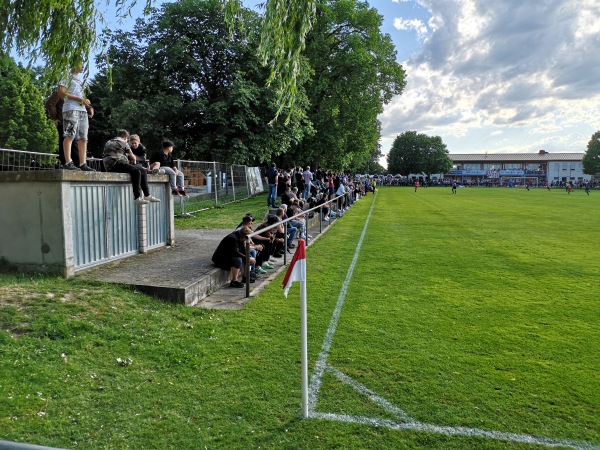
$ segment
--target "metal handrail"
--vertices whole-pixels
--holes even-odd
[[[339,206],[339,199],[343,197],[349,197],[349,191],[332,199],[324,203],[297,214],[274,224],[268,226],[258,231],[254,231],[246,236],[245,248],[246,252],[246,263],[244,269],[244,275],[246,279],[245,294],[245,298],[250,298],[250,264],[248,264],[250,257],[250,241],[253,237],[275,228],[279,227],[283,223],[285,226],[285,233],[286,237],[284,240],[284,259],[283,264],[287,265],[287,224],[292,220],[300,220],[302,215],[305,215],[304,221],[305,225],[306,245],[309,246],[308,229],[308,223],[309,219],[308,214],[312,211],[319,209],[320,220],[319,221],[319,232],[322,232],[322,208],[324,204],[330,204],[336,201]]]

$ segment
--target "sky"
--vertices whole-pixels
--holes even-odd
[[[442,138],[450,153],[533,153],[543,149],[550,152],[585,152],[592,134],[600,128],[600,0],[368,0],[370,6],[376,8],[383,19],[382,32],[390,35],[396,47],[398,61],[406,71],[407,84],[403,93],[387,104],[379,118],[382,124],[381,150],[386,155],[397,136],[408,130]],[[123,21],[119,27],[128,28],[134,25],[133,19]],[[244,0],[244,4],[250,7],[265,0]],[[158,7],[163,1],[155,0],[153,4]],[[380,161],[386,165],[385,157]]]
[[[383,32],[391,36],[396,46],[398,57],[407,74],[407,85],[402,95],[395,97],[380,116],[382,124],[382,152],[387,153],[396,137],[403,132],[412,130],[432,136],[440,136],[451,153],[532,153],[543,149],[550,152],[585,152],[592,134],[600,129],[600,2],[596,0],[415,0],[374,0],[369,3],[384,17]]]

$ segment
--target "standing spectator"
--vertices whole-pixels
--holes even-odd
[[[86,164],[87,144],[88,127],[89,127],[87,107],[91,106],[89,99],[85,98],[85,88],[83,83],[79,76],[83,71],[83,62],[79,62],[75,66],[70,77],[66,79],[61,80],[58,87],[58,95],[64,98],[62,109],[63,143],[63,150],[65,163],[60,168],[67,170],[72,170],[95,171]],[[77,142],[79,157],[79,167],[75,166],[71,158],[71,147],[74,140]]]
[[[298,196],[300,196],[304,191],[305,187],[303,171],[302,167],[298,166],[296,169],[295,177],[296,179],[296,184],[295,188],[297,188]]]
[[[127,130],[120,130],[115,138],[111,139],[105,144],[103,161],[106,171],[120,173],[129,173],[131,177],[131,181],[134,195],[134,202],[139,205],[142,204],[147,204],[151,202],[159,202],[161,200],[150,195],[147,179],[147,173],[144,168],[131,164],[135,162],[135,158],[128,144],[129,134]]]
[[[159,169],[159,173],[166,174],[169,176],[173,196],[186,196],[184,185],[184,174],[177,169],[172,155],[174,144],[172,141],[166,140],[162,144],[162,151],[156,152],[150,160],[150,169],[154,172],[155,169]]]
[[[58,134],[58,155],[61,165],[66,164],[63,147],[64,133],[63,135],[62,112],[64,101],[64,96],[60,94],[58,86],[46,100],[45,105],[46,112],[48,116],[53,122],[57,128]],[[79,166],[79,155],[77,150],[74,154],[71,150],[71,159],[75,166]],[[86,109],[88,116],[88,120],[93,118],[94,110],[90,103],[90,105],[86,105]]]
[[[268,196],[267,201],[269,207],[275,208],[277,207],[276,203],[277,189],[279,174],[275,163],[271,163],[270,169],[267,169],[265,179],[268,186]]]
[[[304,199],[306,199],[310,198],[310,194],[311,182],[313,180],[313,176],[310,170],[310,166],[307,166],[303,173],[303,178],[305,186],[304,185],[304,190],[302,194]]]

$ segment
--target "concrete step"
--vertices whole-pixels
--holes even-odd
[[[175,242],[173,246],[157,249],[144,254],[138,254],[79,273],[78,276],[107,282],[132,286],[139,291],[171,302],[193,306],[218,309],[239,309],[281,273],[291,261],[292,255],[288,254],[274,264],[275,268],[252,284],[249,298],[245,298],[246,288],[229,288],[228,272],[215,267],[211,260],[213,254],[221,239],[232,230],[217,229],[215,230],[175,230]],[[333,222],[323,222],[320,228],[318,217],[309,220],[309,234],[314,235],[313,239],[309,239],[309,244],[325,232]]]

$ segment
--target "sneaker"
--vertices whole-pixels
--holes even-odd
[[[259,274],[265,274],[268,272],[265,270],[261,268],[263,267],[257,267],[256,272]]]
[[[161,202],[161,200],[155,197],[151,196],[145,196],[144,199],[145,200],[149,202]]]
[[[178,191],[180,195],[186,197],[187,195],[185,191],[186,190],[183,190],[179,189]]]
[[[330,221],[329,217],[325,217],[324,216],[323,221],[328,222]]]
[[[134,200],[134,201],[135,204],[140,205],[149,204],[150,202],[146,200],[143,197],[139,197]]]
[[[178,189],[174,189],[173,191],[172,189],[172,195],[175,196],[181,196],[180,191],[179,193]]]
[[[306,236],[310,239],[314,237],[313,236],[309,234]]]
[[[256,283],[254,282],[256,281],[254,277],[250,277],[250,281],[251,285],[252,283]],[[242,279],[242,283],[246,283],[246,279],[244,276]]]
[[[80,171],[81,170],[80,168],[75,166],[71,160],[70,162],[65,164],[61,165],[61,169],[64,170]]]
[[[96,172],[96,170],[90,167],[85,163],[84,163],[79,166],[79,169],[83,171]]]
[[[291,249],[292,249],[296,247],[296,245],[292,243],[288,243],[287,247]]]
[[[153,174],[158,174],[160,169],[158,168],[154,168],[149,171]]]
[[[244,284],[236,280],[232,280],[229,285],[231,287],[239,288],[243,288],[244,286]]]
[[[261,267],[264,269],[274,269],[274,266],[268,263],[268,262],[264,262],[266,263],[263,263]]]

